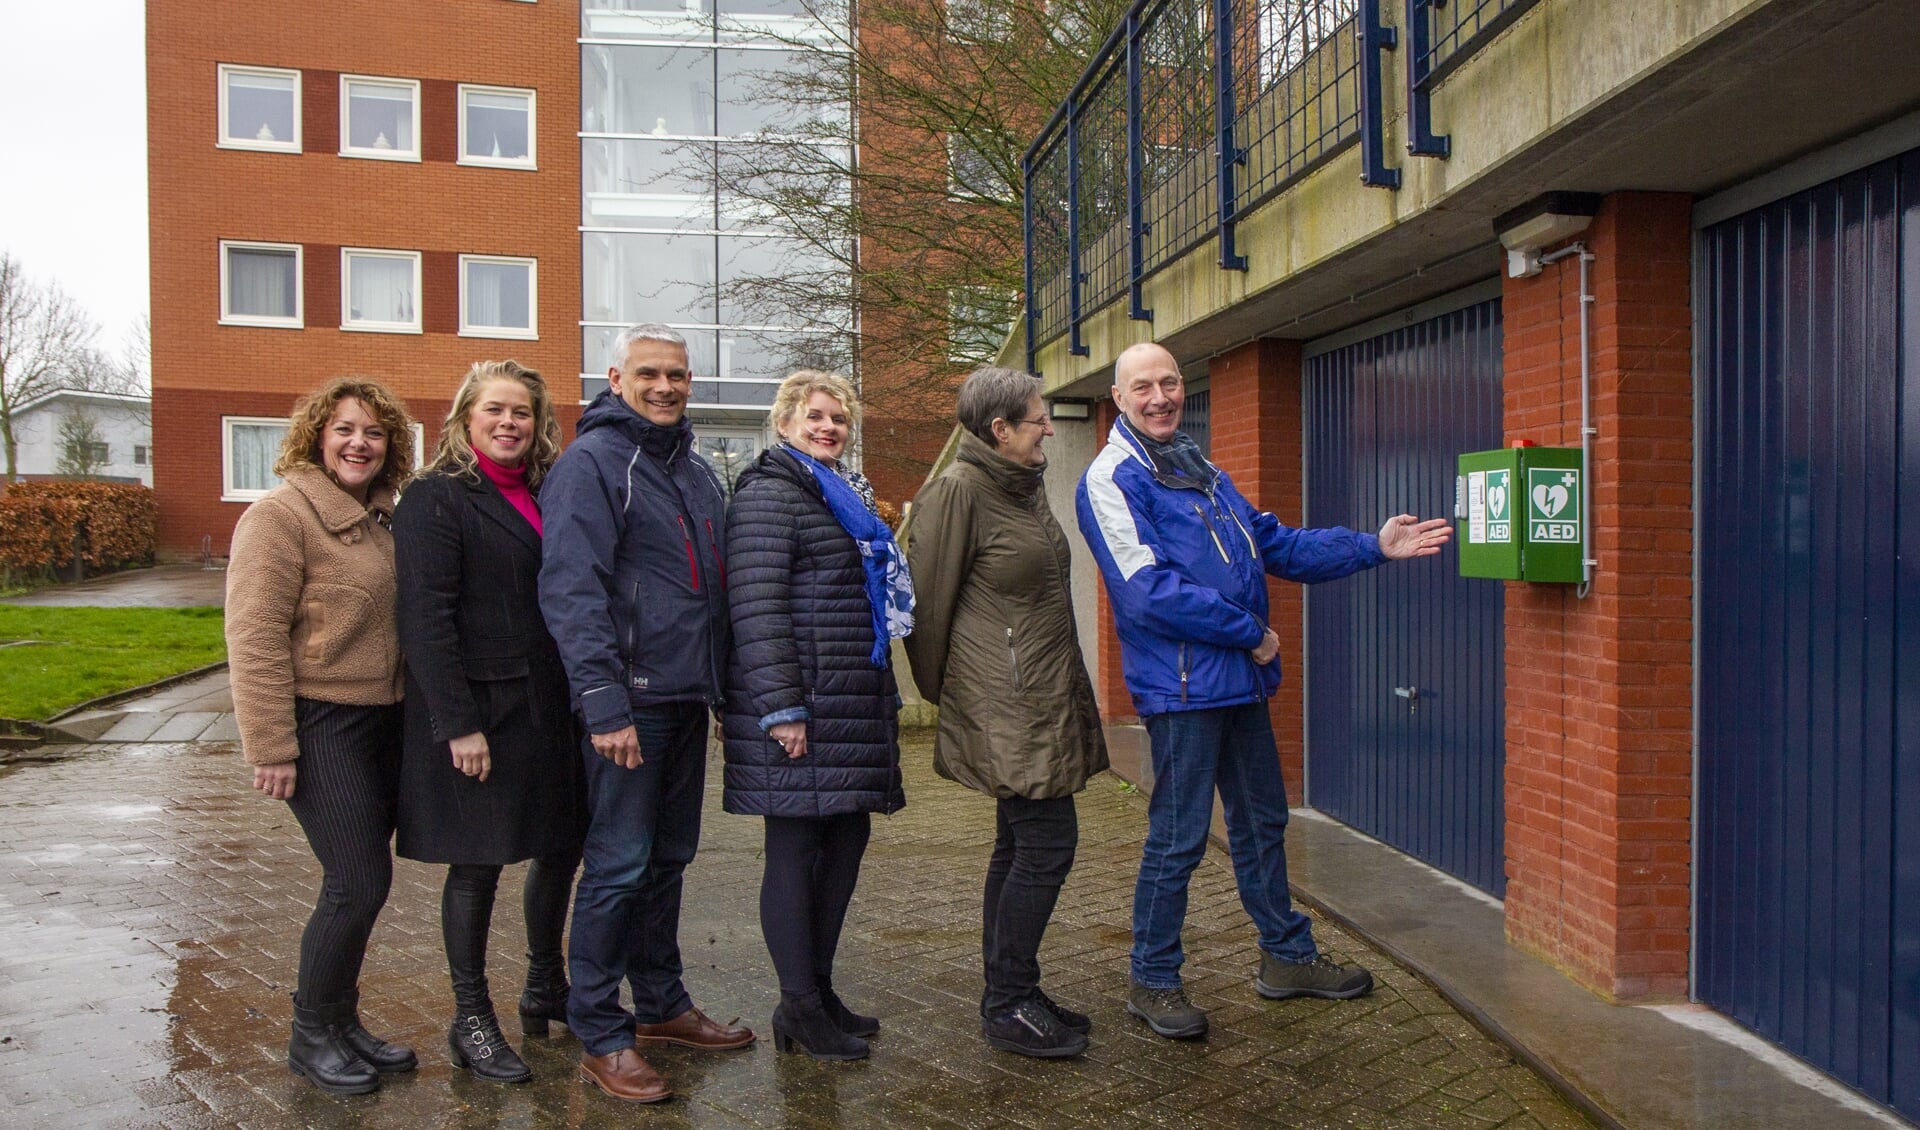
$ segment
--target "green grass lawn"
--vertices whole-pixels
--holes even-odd
[[[24,640],[37,642],[0,647],[0,716],[39,721],[67,707],[98,696],[144,684],[220,660],[225,656],[222,609],[215,607],[179,609],[129,608],[42,607],[0,605],[0,645]]]

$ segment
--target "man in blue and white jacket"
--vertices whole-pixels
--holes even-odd
[[[1189,1001],[1181,986],[1182,932],[1190,875],[1204,855],[1216,786],[1223,802],[1240,898],[1258,928],[1262,959],[1254,986],[1265,997],[1355,998],[1371,991],[1372,977],[1364,968],[1339,965],[1317,953],[1308,917],[1291,907],[1283,845],[1288,805],[1266,701],[1280,687],[1279,637],[1268,624],[1267,574],[1304,584],[1335,579],[1396,559],[1437,554],[1451,536],[1446,519],[1389,518],[1377,536],[1339,528],[1297,530],[1254,508],[1179,428],[1185,391],[1175,358],[1158,344],[1138,343],[1116,360],[1113,397],[1123,415],[1077,487],[1078,524],[1102,572],[1119,636],[1127,686],[1150,739],[1154,785],[1142,863],[1136,885],[1128,1010],[1162,1036],[1191,1039],[1207,1032],[1207,1014]]]

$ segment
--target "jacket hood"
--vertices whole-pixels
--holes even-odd
[[[323,527],[330,533],[338,535],[348,532],[372,514],[384,525],[390,520],[395,504],[395,494],[391,488],[383,485],[373,489],[368,503],[364,506],[341,488],[325,470],[317,466],[305,465],[289,469],[283,479],[303,496],[313,508]]]
[[[811,495],[824,497],[820,486],[809,469],[801,465],[797,457],[781,445],[777,444],[763,450],[751,465],[741,472],[735,483],[736,493],[758,477],[767,476],[799,485]]]
[[[999,454],[995,449],[971,433],[962,431],[955,459],[977,467],[999,487],[1015,497],[1029,499],[1041,489],[1044,467],[1031,467],[1016,463]]]
[[[639,414],[610,388],[602,391],[583,411],[577,426],[577,435],[584,436],[595,429],[614,428],[631,442],[662,458],[669,456],[676,448],[691,444],[692,428],[690,420],[684,414],[676,425],[668,427],[655,424]]]

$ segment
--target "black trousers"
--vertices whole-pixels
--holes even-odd
[[[369,938],[391,887],[393,868],[391,841],[395,827],[401,752],[401,707],[349,705],[295,698],[296,737],[300,751],[293,795],[288,802],[324,872],[319,898],[302,936],[296,1002],[303,1007],[324,1010],[348,1001],[355,993]]]
[[[986,876],[982,940],[986,988],[982,1000],[982,1015],[991,1016],[1008,1011],[1032,995],[1040,984],[1038,949],[1074,859],[1077,842],[1077,815],[1072,795],[1049,799],[1008,798],[997,801],[997,837]]]
[[[863,812],[815,818],[765,817],[765,865],[759,905],[762,929],[783,995],[795,996],[817,991],[822,983],[830,983],[835,953],[871,832],[870,814]]]
[[[451,864],[442,892],[442,933],[457,1004],[463,1010],[478,1008],[488,1001],[486,951],[498,883],[504,867],[494,864]],[[580,854],[576,851],[530,861],[523,891],[523,909],[531,974],[544,966],[558,972],[564,957],[561,951],[566,915]]]

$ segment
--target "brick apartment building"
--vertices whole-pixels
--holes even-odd
[[[473,360],[511,356],[548,376],[569,433],[579,405],[603,389],[609,343],[625,324],[663,321],[687,335],[696,379],[691,410],[706,454],[725,474],[742,468],[769,439],[765,416],[779,378],[814,357],[852,354],[830,329],[772,324],[729,301],[727,283],[806,258],[802,240],[754,224],[715,187],[715,162],[792,122],[794,110],[754,96],[766,81],[836,41],[804,0],[449,0],[408,6],[357,0],[321,7],[269,8],[227,0],[157,0],[147,7],[155,477],[163,551],[223,555],[238,513],[273,485],[270,462],[292,401],[330,376],[351,371],[386,379],[407,402],[430,448],[456,383]],[[904,419],[924,407],[874,386],[907,370],[879,365],[863,376],[877,408],[867,430],[897,456],[872,467],[881,498],[908,499],[950,428],[950,403],[923,410],[938,420]]]
[[[273,483],[267,469],[294,398],[340,372],[368,373],[392,384],[433,442],[456,382],[475,359],[511,356],[549,375],[562,399],[580,362],[579,93],[578,9],[574,5],[495,0],[405,6],[356,0],[326,5],[264,6],[229,0],[158,0],[147,6],[152,294],[153,428],[163,550],[194,553],[206,538],[220,556],[241,510]]]

